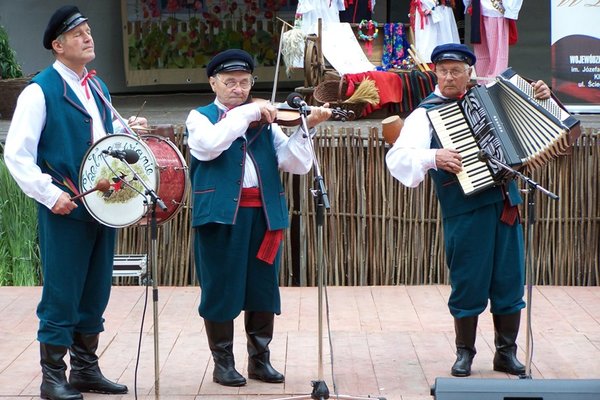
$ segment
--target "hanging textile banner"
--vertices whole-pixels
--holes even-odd
[[[552,65],[552,90],[571,112],[600,112],[600,0],[551,0],[551,43]]]
[[[127,86],[204,83],[208,82],[204,69],[209,60],[217,53],[228,48],[242,48],[254,56],[256,65],[255,74],[260,82],[273,81],[277,56],[280,31],[282,22],[278,18],[285,20],[293,20],[297,0],[247,0],[236,2],[220,0],[121,0],[124,57]]]

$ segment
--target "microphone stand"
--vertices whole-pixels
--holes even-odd
[[[158,195],[136,171],[131,166],[127,161],[122,160],[133,175],[133,179],[141,183],[145,190],[144,194],[148,197],[145,201],[147,205],[149,197],[150,215],[150,229],[149,233],[150,239],[149,259],[151,263],[150,274],[152,286],[153,314],[154,353],[155,391],[157,397],[159,394],[160,381],[159,376],[160,371],[159,366],[159,330],[158,307],[158,293],[157,276],[158,254],[157,238],[158,230],[156,216],[156,205],[162,210],[166,212],[167,208],[163,201]]]
[[[309,113],[309,108],[303,101],[299,107],[299,112],[301,120],[301,126],[304,132],[304,137],[309,139],[313,159],[314,181],[314,187],[310,191],[315,201],[317,234],[317,263],[318,305],[318,380],[311,382],[313,389],[310,395],[303,395],[277,399],[284,400],[314,399],[319,400],[329,399],[329,391],[323,375],[323,295],[325,287],[324,282],[324,273],[323,228],[325,216],[325,210],[330,210],[330,205],[326,188],[320,170],[314,147],[314,143],[308,129],[306,120]],[[336,394],[335,399],[373,400],[375,397],[360,397]],[[375,399],[385,400],[384,396]]]
[[[157,224],[155,211],[157,205],[163,210],[167,210],[167,207],[154,190],[147,185],[147,184],[126,161],[122,160],[133,174],[134,178],[138,180],[145,188],[145,195],[150,197],[151,201],[150,207],[151,211],[150,222],[150,231],[151,247],[149,257],[151,264],[150,272],[153,290],[153,310],[154,354],[155,386],[155,396],[158,397],[159,393],[159,349],[158,336],[159,332],[158,327],[158,297],[157,274],[157,264],[158,260],[157,253]],[[88,84],[103,102],[112,112],[127,133],[139,139],[138,134],[130,128],[126,122],[103,93],[100,87],[95,83],[94,79],[88,79]]]
[[[526,358],[525,373],[518,377],[522,379],[531,379],[532,343],[531,311],[532,297],[533,250],[532,252],[533,238],[533,227],[535,223],[535,190],[539,191],[553,200],[558,200],[559,196],[541,186],[530,178],[499,160],[483,149],[479,154],[482,161],[490,162],[507,172],[509,176],[517,178],[524,182],[527,186],[527,239],[526,262],[526,284],[527,290],[526,299],[527,303],[526,350]]]

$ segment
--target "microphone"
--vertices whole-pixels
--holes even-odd
[[[483,149],[481,149],[478,153],[477,157],[479,161],[486,162],[490,160],[491,159],[491,155],[487,150]]]
[[[123,150],[103,150],[102,153],[106,154],[125,162],[129,164],[136,164],[139,159],[139,154],[135,150],[129,149]]]
[[[292,92],[288,96],[287,95],[286,102],[290,107],[298,109],[299,108],[303,108],[308,107],[307,103],[303,100],[303,98],[300,94],[296,92]]]

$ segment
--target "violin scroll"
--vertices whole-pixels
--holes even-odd
[[[340,107],[333,107],[335,108],[331,108],[332,112],[332,115],[330,119],[331,120],[343,122],[352,121],[356,118],[355,112],[353,110],[343,109]]]

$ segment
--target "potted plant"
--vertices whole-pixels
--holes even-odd
[[[3,94],[0,97],[0,119],[11,119],[16,105],[16,101],[20,93],[30,80],[23,76],[21,65],[17,62],[15,52],[10,46],[8,34],[4,27],[0,25],[0,92]]]

